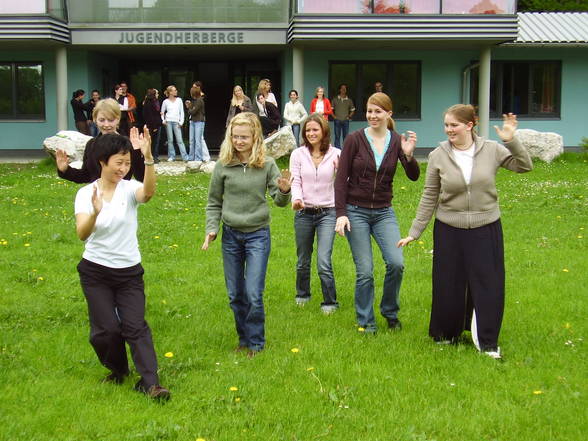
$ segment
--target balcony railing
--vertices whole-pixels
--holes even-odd
[[[516,0],[296,0],[296,13],[312,14],[325,13],[340,14],[344,13],[355,14],[514,14],[516,10]]]

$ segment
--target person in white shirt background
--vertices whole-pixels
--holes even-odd
[[[283,117],[287,125],[291,126],[296,141],[296,145],[299,146],[300,144],[299,140],[300,128],[301,124],[308,115],[303,105],[298,100],[298,92],[293,89],[289,93],[290,101],[285,105]]]
[[[184,121],[184,108],[182,100],[177,98],[178,93],[177,88],[173,85],[171,85],[166,88],[165,95],[168,97],[162,102],[161,113],[163,123],[166,127],[168,148],[168,162],[172,162],[175,160],[174,137],[175,137],[183,161],[188,161],[188,156],[182,137],[182,133],[181,129]]]

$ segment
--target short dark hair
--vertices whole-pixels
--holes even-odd
[[[119,134],[106,134],[97,137],[94,142],[95,157],[99,162],[107,163],[111,156],[119,153],[122,154],[130,153],[133,147],[128,137],[126,137]]]
[[[96,93],[100,94],[100,91],[97,89],[95,89],[91,91],[91,94]]]
[[[293,89],[289,91],[288,95],[289,95],[294,92],[297,96],[299,95],[297,90]]]
[[[256,94],[256,100],[261,96],[263,96],[265,99],[265,95],[262,93],[260,92]]]
[[[85,91],[83,89],[79,89],[75,91],[74,91],[72,95],[73,100],[74,99],[79,97],[83,95],[85,95]]]

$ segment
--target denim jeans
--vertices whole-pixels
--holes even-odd
[[[89,126],[90,136],[95,137],[99,134],[99,130],[95,122],[93,121],[92,120],[89,124]]]
[[[239,341],[239,345],[257,351],[263,349],[265,342],[265,332],[264,328],[265,316],[263,301],[263,292],[265,288],[265,279],[271,244],[270,231],[268,226],[247,234],[223,224],[222,247],[225,281],[231,309],[233,310]]]
[[[344,139],[347,137],[349,130],[349,120],[340,120],[334,119],[334,126],[335,138],[334,143],[335,147],[341,149],[343,146]]]
[[[179,123],[175,122],[167,122],[166,126],[168,149],[168,158],[175,159],[174,136],[175,136],[181,156],[184,161],[188,161],[188,156],[182,137],[182,132]]]
[[[357,321],[360,327],[375,328],[374,304],[374,289],[373,262],[371,236],[373,236],[380,250],[386,266],[380,310],[381,314],[388,319],[396,319],[399,309],[399,293],[404,270],[402,250],[396,246],[400,236],[399,229],[394,210],[390,207],[375,209],[364,208],[347,204],[347,214],[352,228],[346,234],[352,253],[356,269],[355,301]]]
[[[205,123],[204,121],[190,121],[189,126],[189,139],[190,147],[188,156],[190,161],[203,161],[203,153],[202,142]]]
[[[201,140],[202,146],[202,153],[203,159],[201,160],[206,161],[204,162],[210,161],[210,154],[205,140],[203,136]]]
[[[300,144],[299,136],[300,132],[300,124],[293,124],[291,126],[295,140],[296,140],[296,146],[298,147]]]
[[[296,268],[296,298],[307,298],[311,297],[310,282],[310,272],[315,233],[317,237],[317,266],[323,297],[323,305],[337,305],[335,282],[332,267],[332,254],[335,232],[336,217],[334,207],[316,214],[307,214],[302,210],[296,212],[294,222],[298,260]]]

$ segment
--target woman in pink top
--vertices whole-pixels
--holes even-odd
[[[303,145],[292,152],[290,159],[290,169],[293,179],[291,188],[292,194],[292,207],[296,212],[294,222],[297,248],[296,303],[303,306],[310,300],[310,270],[315,233],[317,237],[317,266],[324,300],[320,307],[324,314],[334,313],[339,307],[336,296],[336,290],[331,258],[335,234],[336,218],[335,214],[334,185],[335,174],[338,164],[340,150],[330,145],[330,131],[328,123],[320,114],[314,113],[305,120],[301,129]]]

